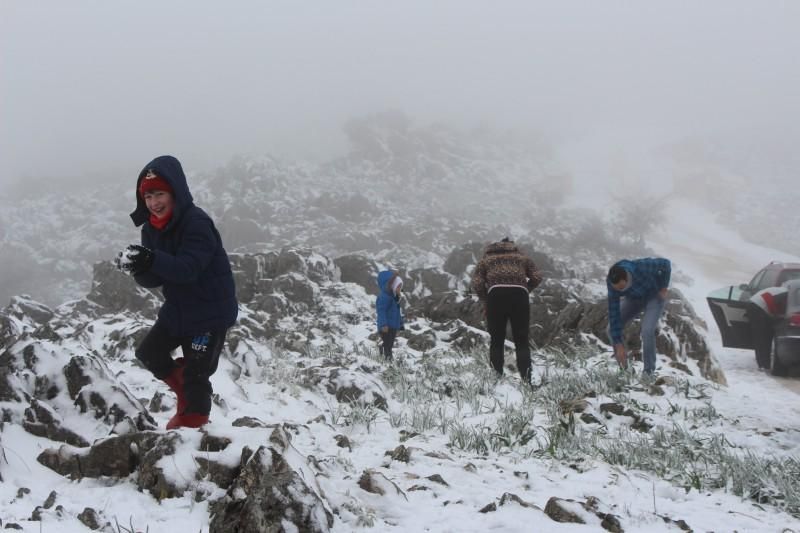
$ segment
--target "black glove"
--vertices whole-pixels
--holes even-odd
[[[117,268],[126,273],[136,275],[144,272],[150,269],[154,259],[154,255],[152,251],[140,245],[132,244],[119,253],[114,261]]]

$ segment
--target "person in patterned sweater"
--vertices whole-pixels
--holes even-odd
[[[507,323],[510,319],[518,369],[523,381],[530,384],[530,349],[528,341],[528,334],[530,311],[528,294],[542,282],[542,275],[530,258],[521,253],[513,241],[507,237],[500,241],[488,245],[482,258],[475,267],[472,278],[472,289],[482,303],[490,337],[490,361],[492,366],[499,375],[503,375],[504,347]]]
[[[614,348],[615,358],[622,368],[628,368],[627,356],[623,340],[623,329],[625,324],[643,312],[641,324],[642,351],[645,374],[651,374],[655,371],[656,359],[655,331],[666,304],[671,274],[671,261],[663,258],[644,258],[635,260],[622,260],[616,263],[610,268],[607,278],[608,302],[608,325],[607,334]]]

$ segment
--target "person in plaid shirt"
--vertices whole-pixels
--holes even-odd
[[[671,273],[671,261],[663,258],[644,258],[635,260],[622,260],[616,263],[610,268],[607,278],[608,300],[608,336],[613,346],[616,359],[622,368],[627,368],[627,356],[623,340],[623,329],[626,323],[643,312],[641,325],[642,350],[644,365],[644,373],[650,374],[654,373],[656,360],[655,331],[666,304]]]

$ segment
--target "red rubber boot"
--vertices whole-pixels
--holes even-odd
[[[209,415],[205,415],[190,413],[186,413],[182,414],[177,414],[171,418],[167,424],[166,429],[174,429],[182,427],[193,428],[198,428],[208,423],[209,419]]]
[[[175,392],[177,400],[176,416],[181,414],[187,409],[187,401],[184,392],[184,362],[183,358],[175,359],[176,366],[170,374],[165,378],[163,380],[173,392]]]

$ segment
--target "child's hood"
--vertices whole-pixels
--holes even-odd
[[[141,181],[147,173],[151,171],[167,181],[172,188],[174,197],[173,220],[179,220],[181,216],[193,203],[193,198],[189,190],[187,180],[180,163],[174,156],[164,155],[156,158],[145,166],[139,174],[136,184],[135,193],[137,201],[136,209],[130,215],[136,227],[145,223],[149,218],[149,212],[143,199],[138,192]]]
[[[377,277],[377,283],[379,287],[382,292],[387,292],[391,293],[391,283],[394,278],[398,275],[396,272],[389,270],[380,271]]]

